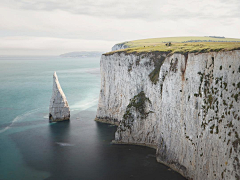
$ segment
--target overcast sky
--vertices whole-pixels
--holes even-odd
[[[184,36],[207,36],[211,35],[240,38],[240,0],[156,0],[61,0],[0,0],[0,55],[57,55],[73,51],[109,51],[115,43],[138,39],[161,37]]]

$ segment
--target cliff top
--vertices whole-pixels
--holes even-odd
[[[158,52],[180,53],[186,53],[188,52],[193,53],[216,52],[223,50],[233,50],[240,49],[240,39],[229,38],[210,36],[212,37],[178,37],[160,38],[146,39],[131,41],[126,42],[117,44],[118,45],[124,45],[128,48],[115,51],[114,51],[107,53],[104,55],[109,55],[118,52],[118,53],[123,52],[128,54],[129,53],[153,52],[160,51]]]

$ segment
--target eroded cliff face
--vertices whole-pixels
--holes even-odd
[[[114,124],[119,124],[115,137],[115,143],[127,143],[151,146],[157,148],[157,160],[169,166],[182,174],[189,179],[200,180],[217,180],[221,179],[230,180],[240,179],[240,50],[233,51],[204,53],[196,54],[191,53],[183,55],[156,52],[137,54],[131,54],[117,53],[110,55],[102,55],[101,62],[101,88],[97,116],[96,120]]]

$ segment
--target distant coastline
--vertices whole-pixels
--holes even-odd
[[[78,52],[71,52],[59,55],[61,56],[59,57],[70,57],[74,58],[81,57],[97,57],[102,55],[103,53],[104,52],[94,51],[80,51]]]

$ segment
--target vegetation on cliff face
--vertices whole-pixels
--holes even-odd
[[[153,58],[153,60],[155,68],[149,75],[150,80],[155,84],[157,84],[157,83],[159,79],[159,77],[160,69],[166,57],[162,56],[159,57],[161,58]]]
[[[122,131],[125,131],[127,127],[130,130],[133,124],[134,118],[134,114],[132,114],[132,110],[134,112],[138,112],[138,119],[146,119],[150,112],[151,113],[153,112],[151,111],[146,111],[147,102],[151,104],[151,101],[146,96],[144,92],[145,91],[141,91],[140,93],[135,96],[131,99],[130,98],[130,102],[127,107],[126,110],[125,115],[124,113],[122,121],[120,121],[120,126],[119,126]]]
[[[153,52],[162,52],[175,53],[179,53],[183,54],[188,52],[193,53],[215,52],[227,50],[234,50],[239,49],[240,51],[240,39],[226,38],[222,38],[202,37],[173,37],[169,38],[160,38],[148,39],[138,40],[126,42],[124,44],[130,48],[109,52],[104,55],[110,55],[116,53],[122,53],[122,52],[126,54],[134,53]],[[171,41],[171,46],[165,44]]]

